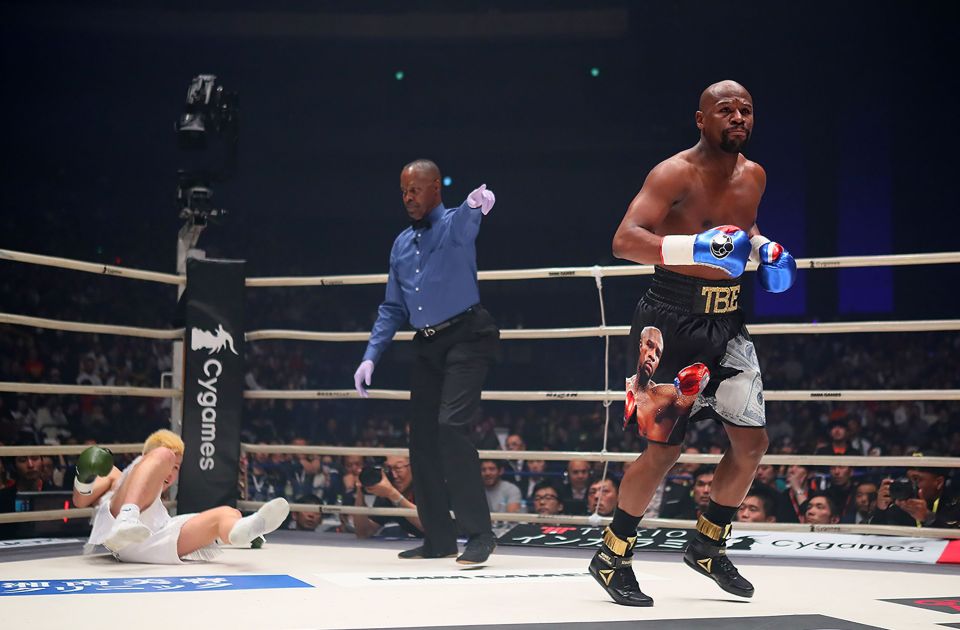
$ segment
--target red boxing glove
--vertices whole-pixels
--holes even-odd
[[[680,370],[677,375],[674,382],[675,387],[679,395],[690,396],[696,396],[704,390],[709,382],[710,376],[710,371],[703,363],[695,363]]]
[[[624,421],[624,429],[628,427],[632,420],[636,409],[636,400],[635,395],[630,386],[630,381],[628,380],[625,400]]]

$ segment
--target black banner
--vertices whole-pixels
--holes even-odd
[[[497,539],[499,545],[533,546],[567,548],[599,548],[603,539],[604,527],[550,525],[527,524],[518,524]],[[634,551],[663,551],[682,552],[688,540],[692,538],[695,530],[659,528],[655,529],[638,529]]]
[[[185,306],[184,388],[182,437],[186,447],[181,469],[177,501],[179,514],[197,512],[220,505],[236,506],[237,497],[244,363],[244,329],[243,313],[246,264],[242,261],[188,259],[187,264],[187,290],[184,294]]]

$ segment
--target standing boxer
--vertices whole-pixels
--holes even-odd
[[[650,288],[640,300],[634,314],[631,336],[646,343],[652,326],[659,331],[663,353],[657,362],[641,362],[637,371],[652,370],[653,382],[675,382],[679,395],[697,392],[688,410],[658,418],[656,424],[639,421],[639,431],[649,440],[648,448],[628,470],[621,484],[618,506],[601,548],[590,563],[590,572],[617,604],[650,607],[654,601],[640,590],[631,566],[637,526],[659,483],[678,458],[688,423],[710,418],[721,422],[731,442],[716,471],[709,506],[697,522],[697,534],[684,553],[685,564],[716,581],[723,590],[744,597],[752,596],[755,588],[739,574],[724,552],[730,524],[750,486],[758,463],[768,447],[759,365],[738,304],[741,276],[749,258],[759,261],[759,282],[767,291],[780,292],[790,288],[796,276],[796,262],[783,247],[761,236],[756,223],[757,209],[767,181],[763,169],[740,154],[751,136],[754,118],[752,97],[742,85],[724,80],[703,91],[695,118],[701,140],[693,147],[668,158],[653,169],[629,207],[613,239],[614,255],[638,263],[658,265]],[[699,363],[704,370],[689,371]]]

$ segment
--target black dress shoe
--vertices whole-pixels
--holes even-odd
[[[441,552],[435,552],[430,548],[425,545],[422,545],[412,549],[403,551],[398,553],[398,558],[403,559],[432,559],[453,557],[457,555],[457,549],[455,548],[451,551],[445,553]]]
[[[492,534],[478,534],[470,537],[465,547],[464,551],[456,560],[457,563],[466,565],[479,564],[486,562],[489,557],[496,547],[496,540]]]
[[[729,533],[730,527],[720,528],[700,515],[697,526],[698,532],[704,536],[696,535],[688,544],[684,554],[684,562],[694,570],[714,580],[724,591],[741,597],[750,598],[754,593],[754,587],[749,581],[742,577],[727,555],[724,542]],[[718,536],[712,536],[718,532],[710,527],[722,529]],[[706,521],[702,526],[701,521]]]
[[[632,568],[632,551],[636,538],[620,539],[608,527],[604,533],[604,542],[593,558],[588,568],[589,572],[617,604],[638,607],[653,607],[653,599],[641,591]]]

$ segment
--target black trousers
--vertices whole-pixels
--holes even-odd
[[[469,438],[469,425],[479,406],[482,388],[499,343],[499,331],[491,315],[480,306],[471,316],[429,338],[418,333],[414,339],[416,358],[411,380],[410,458],[418,516],[425,530],[425,545],[435,553],[456,552],[457,529],[467,536],[491,533],[490,513],[481,479],[478,453]],[[456,515],[456,523],[449,515],[451,507]]]

